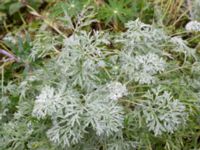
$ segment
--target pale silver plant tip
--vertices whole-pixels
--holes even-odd
[[[109,97],[111,100],[118,100],[119,98],[123,98],[122,97],[127,95],[128,93],[128,91],[125,85],[124,85],[119,82],[110,82],[112,83],[108,84],[108,87],[107,85],[110,94]]]
[[[199,12],[200,8],[200,0],[187,0],[189,8],[190,14],[190,18],[193,20],[199,20],[200,18],[200,10]]]
[[[191,21],[187,23],[185,27],[186,30],[192,32],[200,32],[200,22],[196,21]]]
[[[195,58],[195,56],[196,50],[187,46],[188,42],[182,39],[182,37],[176,36],[174,37],[173,37],[169,40],[173,43],[174,47],[173,46],[172,51],[183,53],[185,56],[185,60],[186,62],[186,58],[191,56]]]
[[[172,133],[185,124],[187,117],[186,109],[185,105],[178,100],[179,99],[174,99],[172,95],[167,91],[166,91],[160,88],[162,87],[158,87],[154,89],[151,89],[153,90],[147,92],[145,96],[147,100],[144,101],[142,105],[142,109],[144,116],[146,120],[147,128],[148,126],[149,130],[154,132],[155,136],[160,135],[166,132],[168,133]]]
[[[160,51],[160,48],[165,42],[168,38],[162,30],[155,28],[151,25],[145,24],[138,19],[134,21],[129,21],[129,22],[125,24],[125,26],[127,29],[127,31],[122,33],[117,39],[116,37],[116,42],[119,42],[123,44],[123,50],[127,51],[131,51],[134,53],[148,52],[150,51],[154,52],[155,51]]]
[[[9,33],[5,35],[3,39],[4,41],[8,41],[13,43],[14,44],[18,43],[17,42],[16,38],[10,33]]]
[[[162,57],[161,57],[156,54],[150,52],[145,55],[142,55],[134,56],[124,53],[122,53],[121,63],[122,71],[123,72],[128,76],[129,80],[133,80],[137,82],[139,82],[139,84],[148,84],[155,83],[157,79],[155,76],[155,75],[160,73],[164,71],[166,66],[166,62],[164,61]]]
[[[35,104],[33,110],[32,115],[38,118],[38,119],[43,118],[44,118],[48,115],[53,115],[62,104],[61,95],[59,94],[54,93],[56,92],[55,89],[49,86],[45,86],[41,91],[40,95],[36,97]]]

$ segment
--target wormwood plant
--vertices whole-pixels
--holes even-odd
[[[191,1],[190,4],[191,6],[190,11],[191,19],[200,21],[199,15],[200,17],[200,12],[198,10],[200,7],[200,2],[197,0],[193,0],[195,1]]]
[[[162,149],[196,149],[200,148],[199,139],[199,115],[200,77],[199,57],[194,49],[188,47],[186,42],[180,37],[171,37],[162,30],[152,25],[143,24],[138,18],[137,20],[126,23],[127,31],[117,34],[112,34],[102,31],[86,31],[79,27],[74,27],[73,34],[68,37],[56,37],[50,33],[38,35],[36,39],[32,44],[33,45],[30,57],[33,61],[45,57],[46,58],[42,66],[32,67],[29,75],[19,83],[15,82],[11,82],[5,83],[2,76],[1,96],[0,135],[0,149],[13,149],[20,150],[24,149],[47,150],[67,149],[76,150],[101,150]],[[56,49],[61,46],[61,50]]]

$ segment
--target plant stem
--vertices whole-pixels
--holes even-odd
[[[8,61],[13,61],[11,60],[19,61],[16,57],[6,51],[7,50],[0,49],[0,53],[10,58],[6,60],[4,60],[5,62]]]

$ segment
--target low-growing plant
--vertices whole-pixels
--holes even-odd
[[[0,111],[0,149],[17,150],[27,149],[40,150],[55,150],[59,149],[80,150],[120,150],[143,149],[165,149],[169,150],[192,149],[200,149],[199,141],[200,89],[200,58],[195,49],[188,47],[187,42],[180,37],[176,36],[172,37],[163,30],[153,25],[145,24],[138,19],[125,23],[126,31],[118,33],[110,33],[106,31],[86,30],[83,28],[93,23],[93,15],[82,14],[87,16],[82,20],[79,15],[75,20],[66,13],[65,18],[67,15],[68,22],[67,27],[72,29],[70,35],[63,33],[56,35],[49,32],[38,32],[33,41],[28,46],[29,53],[28,57],[30,62],[38,61],[40,59],[45,60],[37,65],[29,65],[29,71],[24,78],[11,81],[5,79],[4,66],[1,67],[1,88]],[[26,47],[26,41],[23,46]]]
[[[114,0],[108,0],[108,3],[104,3],[102,7],[100,7],[98,15],[99,18],[105,21],[106,25],[107,24],[111,22],[117,28],[119,22],[123,22],[122,23],[127,21],[127,17],[128,18],[132,17],[131,6],[131,1],[129,0],[128,1],[124,0],[118,0],[120,1]]]
[[[189,6],[190,4],[190,15],[191,19],[200,21],[200,11],[199,13],[200,6],[200,2],[197,0],[193,0],[195,1],[189,1],[191,2],[188,1]]]
[[[97,15],[97,18],[103,21],[106,25],[110,24],[116,29],[120,28],[125,23],[129,20],[135,19],[139,16],[142,20],[149,21],[153,18],[153,9],[151,9],[150,3],[146,0],[136,1],[138,0],[108,0],[107,2],[101,3],[103,4],[99,7]]]

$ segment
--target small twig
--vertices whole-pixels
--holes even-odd
[[[67,36],[62,33],[55,24],[52,23],[54,22],[52,22],[47,18],[38,13],[35,9],[28,5],[25,6],[30,9],[32,12],[30,12],[31,14],[38,17],[43,20],[46,24],[52,28],[59,34],[65,38],[67,38]]]
[[[171,70],[169,70],[165,72],[161,73],[161,75],[170,73],[176,71],[190,67],[191,67],[195,64],[190,64],[192,65],[184,65]]]
[[[192,18],[193,14],[192,13],[192,4],[191,0],[187,0],[187,4],[189,9],[190,18]]]
[[[1,68],[2,69],[1,72],[2,70],[1,74],[2,72],[1,77],[1,84],[2,92],[1,90],[2,94],[3,97],[4,92],[4,65],[2,65]]]
[[[12,61],[14,60],[18,62],[19,60],[14,56],[5,50],[1,49],[0,48],[0,53],[10,58],[3,60],[3,62]]]

